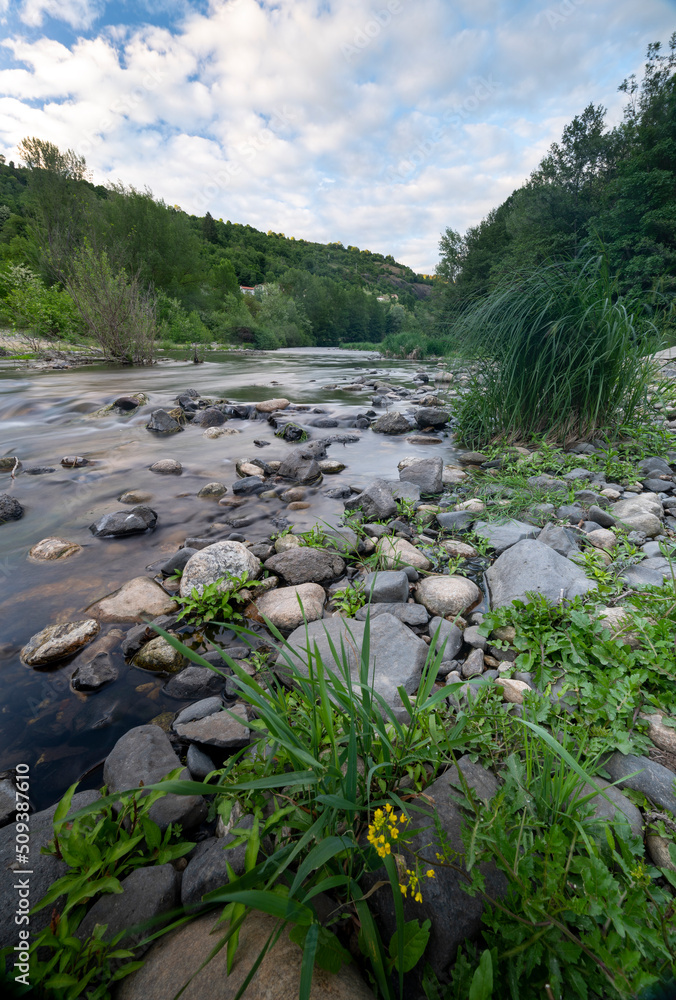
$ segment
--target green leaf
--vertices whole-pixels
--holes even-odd
[[[319,934],[319,924],[314,922],[309,927],[306,937],[302,957],[299,990],[299,1000],[310,1000],[310,996]]]
[[[484,950],[477,968],[474,973],[470,987],[468,1000],[490,1000],[493,993],[493,970],[491,954],[490,950]]]
[[[431,920],[427,920],[421,925],[419,920],[415,919],[404,924],[404,940],[402,965],[400,969],[397,942],[397,930],[392,936],[389,947],[389,954],[391,962],[395,969],[405,973],[413,969],[423,955],[430,937]]]

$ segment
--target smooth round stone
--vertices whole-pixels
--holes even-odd
[[[455,510],[475,513],[479,513],[485,511],[485,503],[478,498],[471,498],[456,505]]]
[[[427,570],[431,569],[431,563],[418,549],[405,539],[399,538],[392,538],[385,536],[379,540],[376,547],[378,552],[382,555],[387,567],[393,569],[405,566],[411,566],[416,569]]]
[[[227,487],[223,484],[219,482],[211,482],[202,487],[197,494],[198,497],[219,498],[227,493]]]
[[[62,558],[67,558],[82,551],[81,547],[79,544],[55,537],[49,537],[42,540],[32,547],[28,554],[29,558],[36,561],[50,561]]]
[[[448,576],[431,576],[419,581],[416,587],[415,596],[417,602],[422,604],[430,613],[444,618],[449,616],[454,617],[463,613],[469,608],[480,600],[482,595],[480,590],[474,582],[464,577],[452,575]]]
[[[502,690],[503,700],[509,703],[523,705],[523,698],[526,691],[532,690],[526,682],[511,678],[501,677],[496,683]]]
[[[108,622],[141,621],[145,615],[154,617],[175,612],[177,607],[171,596],[158,584],[148,577],[137,577],[125,583],[119,590],[96,603],[88,609],[91,615],[101,621]]]
[[[190,596],[193,588],[201,595],[206,585],[222,579],[219,589],[225,593],[229,588],[229,580],[233,577],[240,577],[246,572],[250,580],[257,578],[261,570],[261,562],[239,541],[222,541],[214,543],[195,553],[186,564],[181,580],[180,593],[183,597]]]
[[[253,606],[256,610],[258,619],[267,618],[278,628],[288,630],[294,629],[302,625],[304,621],[311,622],[322,618],[325,599],[325,589],[316,583],[306,583],[297,586],[275,589],[256,599]]]
[[[119,497],[119,502],[122,503],[132,505],[143,504],[147,503],[151,500],[153,495],[150,493],[138,490],[132,490],[126,492]]]
[[[161,635],[147,643],[146,643],[132,661],[133,665],[144,669],[174,673],[180,671],[184,664],[184,656],[177,650]]]
[[[291,503],[304,500],[306,495],[305,489],[301,487],[292,487],[281,494],[281,499],[285,502]]]
[[[88,619],[83,621],[58,624],[49,626],[34,635],[23,648],[20,655],[22,661],[31,666],[41,666],[59,660],[72,655],[81,649],[97,635],[100,629],[99,623],[93,619]]]
[[[295,501],[288,505],[287,509],[291,511],[308,509],[312,506],[309,502],[299,501]]]
[[[273,490],[266,490],[257,495],[259,499],[263,499],[270,500],[278,498],[278,494]]]
[[[162,475],[180,475],[183,470],[181,463],[174,459],[163,459],[156,462],[148,468],[153,472]]]
[[[228,436],[238,434],[241,432],[235,428],[225,427],[209,427],[203,431],[203,437],[210,439],[215,439],[224,436]]]
[[[236,462],[236,471],[241,478],[254,477],[259,477],[263,474],[263,470],[259,466],[249,462]]]
[[[274,544],[275,552],[279,554],[293,548],[297,548],[301,546],[301,541],[297,536],[290,534],[284,535],[276,539]]]
[[[279,410],[286,409],[290,404],[290,400],[283,398],[274,398],[256,403],[256,411],[263,413],[270,413]]]
[[[68,468],[78,468],[83,467],[89,464],[88,460],[81,456],[66,456],[61,459],[61,466]]]
[[[617,543],[617,537],[613,531],[604,528],[600,528],[589,532],[586,536],[587,540],[596,548],[609,551],[616,547]]]
[[[346,468],[345,464],[335,460],[330,459],[327,459],[319,461],[319,467],[322,473],[327,474],[337,474],[341,472]]]

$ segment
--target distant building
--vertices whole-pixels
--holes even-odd
[[[253,295],[255,291],[255,287],[253,286],[240,286],[240,292],[244,294],[248,294]]]

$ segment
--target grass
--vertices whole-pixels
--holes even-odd
[[[619,296],[603,257],[585,263],[576,261],[546,266],[490,293],[456,320],[453,333],[458,348],[476,363],[470,388],[457,408],[459,441],[471,447],[482,447],[493,441],[526,442],[539,435],[560,443],[607,434],[616,437],[622,428],[638,422],[654,369],[648,355],[659,347],[659,333],[634,299]]]

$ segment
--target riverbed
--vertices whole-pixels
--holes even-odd
[[[71,660],[45,671],[22,665],[18,654],[28,638],[48,625],[85,617],[85,609],[135,576],[149,575],[190,536],[199,536],[207,527],[233,516],[233,511],[196,495],[207,482],[219,481],[231,488],[237,477],[235,463],[241,459],[283,460],[293,446],[276,438],[267,419],[229,421],[240,433],[209,440],[196,426],[169,437],[157,437],[145,428],[152,409],[171,407],[176,396],[190,387],[203,395],[245,404],[281,396],[310,409],[289,414],[316,439],[345,431],[345,424],[370,408],[373,392],[340,389],[357,376],[369,373],[410,389],[414,373],[424,369],[433,380],[435,365],[381,359],[359,352],[312,348],[262,353],[210,353],[204,363],[196,366],[179,355],[162,357],[152,369],[97,365],[58,371],[25,369],[6,362],[0,369],[0,456],[17,455],[22,465],[13,481],[8,472],[0,473],[0,492],[9,492],[26,508],[22,520],[0,524],[0,655],[1,687],[0,771],[24,762],[31,767],[34,805],[38,809],[53,802],[71,783],[85,776],[83,787],[100,785],[100,764],[123,732],[182,706],[162,693],[163,680],[126,664],[120,653],[113,653],[120,678],[92,695],[77,693],[70,688]],[[395,479],[400,458],[441,454],[446,463],[454,460],[452,439],[444,434],[439,445],[410,444],[405,437],[375,434],[369,428],[349,431],[359,439],[347,444],[332,443],[328,456],[346,464],[346,470],[307,491],[310,509],[289,511],[281,500],[250,499],[235,511],[247,539],[255,541],[275,531],[270,519],[284,517],[302,531],[321,521],[337,522],[344,503],[325,497],[326,490],[342,484],[364,486],[376,476]],[[88,526],[108,512],[120,508],[119,495],[131,489],[149,493],[160,520],[153,532],[121,539],[96,539]],[[78,543],[83,551],[69,559],[35,563],[26,558],[31,547],[50,535]],[[91,416],[119,396],[146,393],[150,402],[133,416]],[[163,457],[177,459],[183,466],[182,476],[159,476],[148,467]],[[341,422],[336,430],[315,430],[309,425],[321,414]],[[62,457],[80,455],[90,463],[81,468],[62,468]],[[390,402],[393,408],[407,410],[406,400]],[[36,467],[55,471],[30,475]]]

